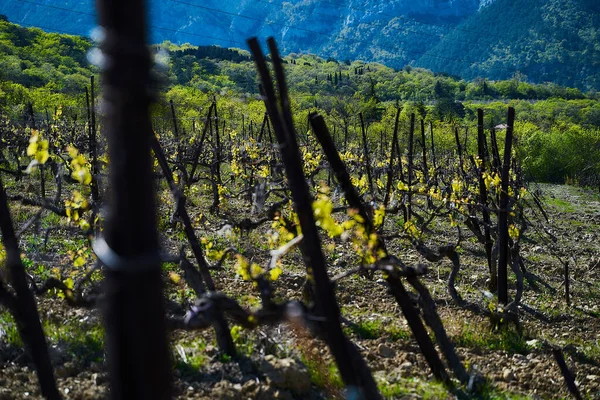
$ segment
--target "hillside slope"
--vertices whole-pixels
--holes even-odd
[[[309,53],[342,61],[359,59],[381,63],[399,69],[409,64],[468,78],[509,79],[518,71],[517,78],[535,83],[550,82],[586,89],[600,90],[600,2],[592,0],[392,0],[384,2],[373,0],[338,0],[334,1],[312,0],[150,0],[150,26],[153,42],[191,43],[195,45],[214,44],[225,47],[246,48],[245,40],[250,36],[275,37],[283,53]],[[96,22],[93,2],[82,0],[0,0],[0,12],[16,23],[61,32],[88,35]]]
[[[483,77],[491,79],[507,79],[519,72],[535,82],[550,82],[587,89],[600,89],[600,3],[596,0],[498,0],[492,4],[473,15],[426,53],[416,64],[429,69],[456,74],[468,79]],[[480,34],[482,27],[486,29],[487,35]]]
[[[424,51],[433,46],[457,24],[480,9],[492,0],[393,0],[384,2],[373,0],[338,0],[334,2],[315,0],[284,1],[280,0],[150,0],[150,16],[153,42],[168,40],[177,43],[189,42],[196,45],[216,44],[226,47],[245,47],[245,40],[252,36],[268,37],[274,35],[284,52],[305,52],[338,59],[361,59],[380,62],[399,68],[421,57]],[[92,2],[83,0],[0,0],[0,14],[6,15],[10,21],[28,26],[38,26],[44,29],[83,35],[88,35],[96,20]]]

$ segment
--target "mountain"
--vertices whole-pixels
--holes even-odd
[[[198,45],[215,44],[223,46],[245,48],[245,40],[252,36],[266,37],[275,36],[283,52],[311,53],[338,59],[361,59],[385,63],[396,68],[400,68],[422,56],[425,50],[433,46],[457,24],[480,9],[492,0],[393,0],[384,2],[376,0],[298,0],[292,1],[270,0],[150,0],[151,39],[155,42],[168,41]],[[31,25],[58,32],[88,35],[96,20],[93,4],[90,0],[0,0],[0,14],[6,15],[10,21],[27,26]]]
[[[498,0],[468,18],[431,48],[414,64],[436,71],[443,71],[469,79],[484,77],[491,79],[507,79],[516,74],[517,79],[539,82],[552,82],[561,85],[586,89],[600,89],[600,0]],[[483,26],[486,31],[485,35],[480,34]]]
[[[423,67],[469,78],[507,79],[512,77],[533,82],[552,82],[584,89],[600,90],[599,21],[599,0],[292,0],[149,0],[151,40],[156,43],[168,40],[175,43],[190,43],[194,45],[214,44],[226,47],[246,48],[245,40],[250,36],[275,37],[282,53],[310,53],[338,60],[360,59],[377,62],[399,69],[407,65]],[[93,2],[89,0],[0,0],[0,12],[13,22],[61,32],[88,35],[96,20]]]

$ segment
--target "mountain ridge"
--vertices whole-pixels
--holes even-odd
[[[377,57],[378,51],[365,51],[358,41],[369,41],[369,32],[379,27],[387,34],[395,34],[403,45],[415,40],[420,48],[429,47],[452,26],[479,10],[482,5],[491,0],[392,0],[384,3],[372,0],[340,0],[336,2],[309,0],[290,2],[247,0],[207,0],[201,3],[196,0],[151,0],[150,5],[150,23],[154,27],[152,37],[154,43],[169,40],[176,43],[189,42],[196,45],[216,44],[221,46],[244,45],[245,39],[251,36],[267,37],[274,36],[286,52],[309,52],[341,59],[375,57],[368,61],[382,61],[391,63],[394,67],[401,67],[417,58],[415,53],[410,57],[403,56],[398,47],[384,41],[388,53],[401,54],[394,57]],[[95,24],[94,9],[86,0],[0,0],[0,14],[6,15],[11,22],[82,35],[88,34]],[[348,45],[340,47],[340,41],[348,41]],[[417,39],[424,36],[426,40]]]
[[[381,63],[399,69],[409,65],[462,76],[469,78],[507,79],[516,76],[535,83],[550,82],[582,88],[600,90],[600,65],[588,56],[599,54],[594,48],[594,40],[600,41],[599,29],[600,23],[597,18],[587,18],[586,7],[594,7],[593,0],[478,0],[394,0],[383,2],[372,0],[300,0],[296,1],[264,0],[207,0],[201,3],[196,0],[151,0],[149,16],[153,43],[168,40],[176,44],[211,45],[246,48],[245,39],[251,36],[275,37],[282,53],[308,53],[339,60],[362,60]],[[5,14],[12,22],[40,27],[44,29],[86,35],[95,25],[94,9],[86,0],[0,0],[0,14]],[[574,14],[573,21],[583,22],[581,29],[592,32],[577,42],[589,50],[576,51],[575,56],[567,58],[571,66],[561,65],[562,37],[546,28],[556,26],[550,21],[554,15],[564,17],[568,26],[569,11]],[[540,26],[544,31],[536,36],[526,30],[531,26]],[[569,29],[561,29],[561,34],[569,37]]]
[[[593,0],[530,0],[524,1],[496,0],[493,4],[467,19],[434,46],[415,64],[435,71],[443,68],[446,72],[470,79],[484,76],[490,79],[506,79],[516,76],[520,79],[531,79],[537,82],[552,82],[559,85],[600,90],[600,3]],[[478,37],[468,34],[482,26],[489,26],[489,35]],[[444,52],[444,58],[428,56]],[[510,20],[510,24],[499,23]]]

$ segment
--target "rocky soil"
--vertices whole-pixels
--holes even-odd
[[[424,279],[434,298],[449,335],[457,345],[457,352],[470,373],[485,377],[488,383],[483,398],[569,398],[563,378],[550,350],[550,346],[561,347],[584,398],[600,398],[600,243],[598,239],[600,224],[600,198],[596,193],[569,186],[539,185],[549,217],[548,222],[531,210],[527,213],[537,226],[524,233],[522,253],[527,271],[523,298],[519,313],[523,335],[510,328],[501,332],[492,331],[488,318],[453,304],[445,286],[451,263],[446,261],[428,265],[429,273]],[[340,381],[326,347],[301,329],[284,325],[247,331],[234,327],[234,340],[242,356],[240,360],[231,360],[218,353],[212,331],[176,331],[171,334],[173,353],[176,397],[183,399],[319,399],[343,397]],[[384,394],[389,398],[454,398],[458,395],[435,383],[399,309],[378,275],[372,279],[353,277],[340,281],[337,291],[348,334],[364,355]],[[48,339],[60,389],[67,399],[103,399],[108,397],[108,382],[102,344],[101,319],[97,310],[73,309],[55,294],[37,298]],[[0,316],[0,399],[40,399],[36,378],[26,353],[14,343],[14,327],[6,314]],[[467,238],[462,242],[460,275],[456,290],[468,301],[485,307],[487,268],[481,246]],[[214,277],[220,289],[252,308],[257,306],[257,293],[253,285],[240,280],[229,266]],[[303,273],[298,254],[291,254],[283,274],[276,283],[278,299],[302,298]],[[352,265],[352,256],[334,248],[331,254],[331,274],[335,275]],[[387,246],[406,262],[425,262],[414,250],[392,241]],[[571,307],[565,305],[563,272],[567,261],[571,272]],[[176,300],[189,293],[182,283],[169,285],[169,296]],[[443,237],[437,236],[431,241],[444,245]]]

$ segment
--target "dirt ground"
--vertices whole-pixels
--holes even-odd
[[[549,222],[535,209],[526,212],[535,225],[524,233],[522,249],[526,269],[524,294],[519,312],[522,334],[511,327],[501,331],[493,331],[488,318],[454,304],[445,288],[451,262],[428,263],[413,250],[399,241],[387,243],[388,249],[407,263],[425,263],[430,271],[423,279],[435,300],[446,329],[469,373],[485,377],[488,381],[481,398],[566,398],[570,396],[549,346],[556,346],[562,349],[584,398],[600,398],[600,202],[598,194],[592,191],[566,185],[532,185],[529,191],[539,191],[544,199]],[[321,399],[342,397],[341,381],[324,344],[309,337],[307,332],[284,324],[247,331],[234,327],[232,335],[242,357],[233,361],[217,352],[213,331],[176,331],[171,333],[176,397],[183,399]],[[365,357],[382,391],[387,398],[454,398],[458,396],[434,381],[398,306],[389,293],[380,275],[371,279],[355,276],[340,281],[336,289],[346,331]],[[38,298],[39,309],[48,338],[59,387],[66,399],[107,399],[107,380],[100,315],[98,311],[70,307],[54,293]],[[40,399],[37,381],[28,357],[15,341],[15,328],[10,317],[4,312],[0,317],[0,399]],[[461,268],[456,289],[466,301],[486,307],[487,266],[482,246],[467,236],[460,246]],[[301,299],[304,274],[298,252],[294,251],[286,260],[284,272],[275,284],[278,299]],[[237,278],[230,264],[214,276],[219,289],[250,307],[258,307],[258,293],[252,285]],[[352,267],[352,256],[343,249],[333,248],[328,254],[331,276]],[[169,297],[175,301],[193,297],[183,283],[169,282]],[[53,258],[51,249],[32,257],[34,269],[43,257],[46,266],[58,265],[62,260]],[[564,263],[570,267],[571,307],[567,306],[564,293]],[[220,227],[216,222],[204,224],[200,235],[215,233]],[[251,232],[246,240],[252,243],[264,242],[264,232]],[[432,244],[446,244],[435,235],[430,235]],[[29,240],[23,247],[39,246]]]

